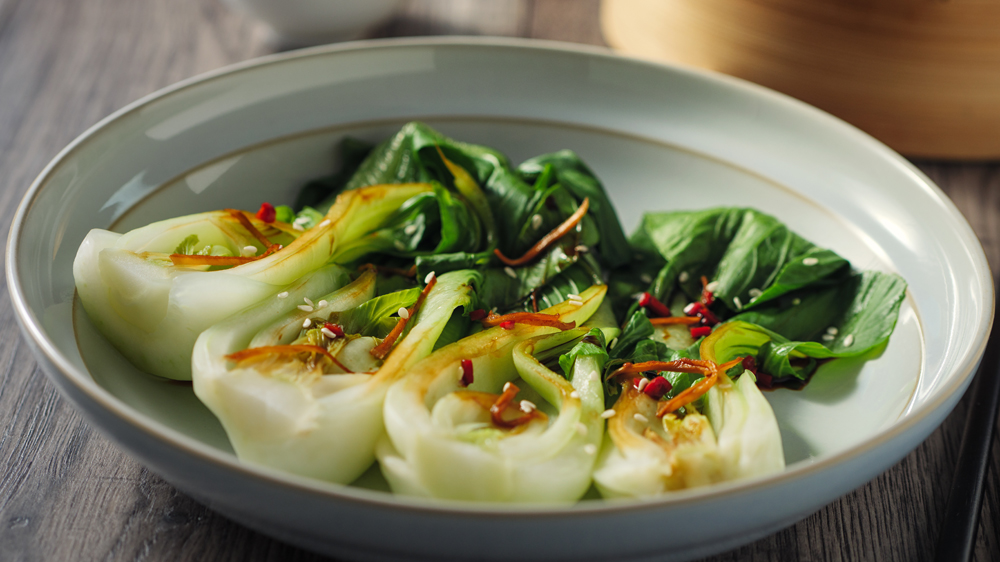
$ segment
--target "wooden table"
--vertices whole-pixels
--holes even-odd
[[[89,427],[44,377],[20,336],[6,289],[0,296],[0,560],[319,560],[323,558],[276,541],[231,522],[191,500],[129,458]],[[262,26],[231,12],[217,0],[0,0],[0,210],[5,226],[32,180],[60,149],[101,118],[137,98],[189,76],[276,50]],[[750,545],[718,556],[711,560],[927,560],[934,549],[967,409],[967,398],[923,444],[888,472],[795,525]],[[519,36],[602,44],[595,0],[411,0],[398,17],[373,32],[373,36],[447,34],[483,34]],[[954,200],[977,232],[995,269],[1000,262],[1000,167],[995,163],[916,162]],[[1000,560],[1000,494],[997,489],[1000,447],[995,443],[976,550],[976,561]]]

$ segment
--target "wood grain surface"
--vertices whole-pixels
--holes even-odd
[[[40,372],[18,330],[6,289],[0,298],[0,561],[102,560],[127,561],[194,560],[312,561],[324,558],[271,539],[225,519],[183,495],[120,451],[86,424]],[[217,0],[0,0],[0,217],[6,230],[17,204],[34,177],[63,146],[106,115],[137,98],[189,76],[276,50],[265,28],[229,11]],[[935,432],[909,456],[878,478],[783,531],[709,560],[868,560],[899,561],[930,560],[944,508],[967,406],[967,397]],[[372,36],[451,34],[497,34],[602,44],[596,0],[411,0],[395,18],[372,32]],[[1000,262],[1000,166],[994,163],[963,164],[922,161],[916,163],[949,194],[976,230],[995,269]],[[995,442],[976,549],[977,561],[1000,560],[998,471],[1000,448]]]

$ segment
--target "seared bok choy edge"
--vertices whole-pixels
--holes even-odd
[[[703,340],[699,347],[700,359],[678,359],[670,363],[679,370],[689,365],[704,366],[706,376],[665,402],[657,399],[660,393],[645,391],[657,384],[669,389],[665,377],[623,376],[620,395],[611,412],[605,442],[593,476],[596,486],[604,497],[643,497],[740,478],[765,475],[783,470],[785,465],[781,437],[773,411],[756,384],[753,372],[743,369],[740,357],[718,345],[724,326]],[[704,401],[684,401],[683,395],[690,392],[693,398],[704,394]],[[740,373],[736,381],[731,380],[729,373]],[[682,412],[672,407],[674,403],[683,405]],[[696,404],[702,404],[703,413]]]
[[[205,329],[251,305],[284,290],[286,286],[326,263],[339,247],[375,229],[405,201],[417,194],[433,190],[429,183],[366,187],[340,195],[322,223],[296,237],[295,230],[280,223],[264,223],[241,211],[215,211],[160,221],[121,235],[97,229],[91,231],[80,246],[74,261],[74,280],[84,308],[96,328],[137,367],[155,375],[178,380],[191,380],[191,351],[198,335]]]
[[[417,365],[387,393],[384,411],[387,434],[376,449],[381,468],[394,493],[463,500],[522,502],[573,502],[589,489],[592,467],[603,433],[602,361],[590,353],[578,353],[568,379],[548,369],[535,356],[585,336],[589,328],[571,329],[596,314],[604,298],[607,286],[601,285],[584,290],[579,296],[539,312],[557,317],[570,330],[560,332],[560,327],[517,323],[489,328],[442,348]],[[613,335],[617,332],[612,320],[605,328]],[[599,315],[606,323],[610,314]]]
[[[419,308],[414,311],[405,332],[381,363],[374,363],[374,372],[345,373],[340,362],[323,358],[324,352],[307,347],[290,349],[287,342],[310,337],[298,335],[306,318],[314,325],[339,312],[363,305],[375,293],[375,274],[369,271],[347,286],[326,295],[330,285],[311,281],[337,266],[330,266],[311,276],[309,281],[289,290],[286,298],[269,300],[208,329],[199,338],[193,354],[195,394],[221,421],[239,458],[302,475],[345,484],[355,480],[374,460],[375,443],[383,431],[382,404],[387,388],[415,363],[430,353],[456,308],[468,308],[478,274],[468,270],[451,272],[436,279]],[[347,334],[328,339],[331,346],[339,340],[349,339],[342,351],[366,338],[352,338]],[[325,306],[309,311],[296,308],[306,298]],[[244,359],[255,350],[261,351],[262,361]],[[369,345],[361,350],[362,355],[375,350]]]

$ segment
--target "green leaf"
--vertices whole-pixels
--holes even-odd
[[[585,198],[589,198],[590,209],[587,215],[594,216],[601,238],[599,246],[599,253],[602,263],[611,269],[626,264],[631,258],[632,253],[616,212],[603,186],[596,176],[572,150],[562,150],[556,152],[535,157],[524,162],[516,170],[525,181],[536,181],[535,189],[539,189],[538,180],[543,180],[546,187],[550,182],[559,184],[567,190],[580,202]]]
[[[191,255],[195,253],[195,248],[200,240],[197,234],[191,234],[181,241],[173,252],[174,254]]]
[[[736,316],[731,319],[752,323],[780,334],[792,340],[821,340],[829,328],[835,329],[837,335],[824,344],[833,349],[849,348],[854,351],[867,350],[884,342],[891,335],[897,320],[899,307],[905,297],[906,283],[898,275],[873,271],[851,273],[841,284],[814,291],[798,291]],[[850,346],[843,345],[849,335]]]
[[[311,207],[307,206],[299,211],[292,223],[299,226],[304,230],[307,230],[320,223],[325,217],[325,213]]]
[[[802,288],[833,284],[841,280],[849,267],[848,262],[831,251],[821,249],[788,230],[779,220],[755,210],[738,208],[717,208],[700,211],[647,214],[631,242],[641,251],[655,250],[664,263],[650,290],[661,300],[667,300],[678,286],[694,301],[701,291],[700,277],[704,276],[719,283],[715,294],[722,307],[731,313],[740,312],[737,300],[747,309],[759,307],[783,295]],[[686,281],[680,282],[681,273],[686,273]]]
[[[400,308],[404,308],[414,305],[420,293],[419,287],[406,290],[387,294],[372,299],[355,308],[332,314],[329,322],[340,325],[347,334],[360,334],[366,336],[384,336],[385,326],[395,325],[395,320],[384,322],[387,318],[397,313]]]
[[[899,308],[905,295],[906,283],[896,275],[878,272],[864,272],[852,276],[852,280],[841,288],[832,289],[825,292],[839,298],[835,308],[840,314],[827,325],[837,333],[827,336],[828,341],[796,341],[785,337],[765,327],[770,320],[788,316],[788,312],[784,311],[770,319],[761,311],[737,316],[734,320],[720,326],[710,336],[717,362],[724,362],[740,356],[753,355],[761,371],[779,379],[789,377],[804,379],[810,375],[817,365],[816,359],[862,357],[880,350],[887,342],[895,326]],[[808,316],[807,310],[799,309],[794,316]],[[748,320],[755,320],[765,325],[751,324]],[[826,334],[828,330],[824,329],[819,332]]]
[[[279,205],[275,207],[276,215],[275,220],[282,222],[288,223],[292,223],[296,217],[294,210],[290,207],[286,205]]]
[[[566,379],[570,380],[573,370],[573,366],[577,359],[581,357],[591,357],[597,361],[597,368],[599,372],[610,358],[606,350],[606,343],[603,332],[598,328],[593,328],[586,334],[566,353],[560,356],[558,362]]]

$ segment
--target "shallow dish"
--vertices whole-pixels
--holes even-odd
[[[214,72],[151,95],[109,117],[68,146],[37,179],[18,210],[8,244],[7,277],[18,319],[43,369],[92,424],[178,488],[232,518],[278,538],[330,554],[367,559],[684,559],[729,549],[786,526],[878,475],[909,452],[943,420],[965,390],[983,351],[993,313],[992,283],[983,250],[966,222],[940,190],[901,157],[851,126],[794,100],[738,80],[618,57],[601,50],[518,40],[423,39],[355,43],[277,55]],[[801,392],[782,390],[767,393],[780,422],[789,468],[782,474],[681,492],[649,501],[585,500],[573,506],[519,506],[421,501],[386,494],[375,469],[352,486],[327,484],[236,461],[220,426],[185,387],[138,373],[93,330],[75,305],[71,266],[78,244],[91,227],[126,229],[170,216],[225,207],[255,208],[261,201],[288,202],[305,180],[335,170],[333,146],[347,134],[377,140],[411,119],[420,119],[456,138],[496,146],[516,161],[559,148],[574,148],[604,181],[628,230],[644,211],[749,204],[775,215],[806,238],[838,251],[858,267],[897,271],[911,284],[897,329],[882,356],[865,364],[831,364]],[[656,533],[634,533],[653,524]]]

